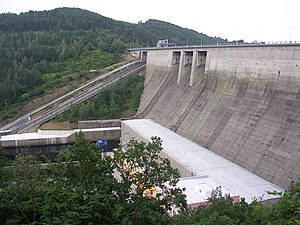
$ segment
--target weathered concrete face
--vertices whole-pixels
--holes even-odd
[[[185,65],[174,64],[173,52],[192,51],[190,50],[154,50],[148,52],[147,57],[146,83],[139,110],[141,117],[149,118],[173,130],[258,175],[284,188],[300,175],[300,95],[299,91],[300,83],[300,46],[258,46],[254,47],[233,47],[193,49],[193,56],[198,56],[197,60],[192,59],[192,64]],[[205,62],[201,67],[199,63],[199,52],[205,52]]]
[[[126,144],[127,143],[131,140],[136,140],[140,142],[142,141],[146,143],[150,142],[149,141],[149,139],[144,136],[140,132],[140,131],[134,129],[126,123],[126,120],[124,124],[124,121],[121,125],[121,136],[122,144]],[[193,173],[189,170],[186,167],[163,151],[162,150],[159,154],[161,157],[169,159],[173,168],[177,168],[179,170],[181,177],[188,177],[193,176]]]
[[[237,76],[240,78],[245,77],[251,78],[272,79],[276,80],[280,77],[295,76],[300,77],[300,46],[275,46],[271,47],[256,47],[222,48],[214,48],[209,50],[208,53],[206,71],[215,71]]]
[[[217,187],[222,186],[222,193],[231,193],[231,196],[238,196],[245,198],[246,202],[251,203],[255,199],[268,200],[278,198],[273,195],[269,195],[267,191],[275,191],[280,192],[284,190],[233,163],[183,137],[168,129],[148,119],[122,120],[122,143],[124,144],[128,143],[131,138],[133,138],[139,141],[149,142],[153,136],[157,136],[161,138],[162,142],[162,150],[160,153],[161,156],[170,160],[172,167],[178,169],[182,177],[188,177],[188,179],[198,179],[199,176],[208,178],[207,181],[198,181],[196,182],[209,185],[205,189],[210,192]],[[189,196],[187,200],[191,197],[195,200],[197,195]],[[208,192],[206,196],[211,196]]]

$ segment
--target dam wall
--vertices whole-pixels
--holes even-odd
[[[139,111],[138,110],[139,113],[148,107],[149,108],[148,106],[159,90],[165,82],[166,79],[170,77],[171,70],[172,66],[172,52],[168,51],[163,51],[161,52],[160,52],[158,57],[156,56],[157,52],[148,52],[147,55],[147,59],[146,74],[144,84],[144,89],[146,94],[143,97],[143,101],[140,102]]]
[[[235,75],[240,78],[247,77],[267,79],[276,80],[282,77],[293,76],[300,77],[300,67],[299,60],[300,54],[300,46],[268,46],[266,47],[257,47],[213,48],[208,51],[206,66],[206,71],[214,71],[226,73],[229,75]]]
[[[300,45],[295,45],[251,46],[199,47],[148,50],[146,72],[145,87],[138,112],[137,117],[151,119],[187,138],[273,183],[283,188],[287,187],[291,181],[297,179],[300,175],[300,95],[299,91],[300,83]]]

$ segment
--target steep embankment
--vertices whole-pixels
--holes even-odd
[[[169,85],[158,94],[153,96],[157,86],[148,83],[144,91],[140,111],[147,111],[146,118],[150,118],[224,157],[266,179],[284,188],[288,186],[291,181],[300,175],[300,95],[299,91],[300,79],[300,51],[299,47],[239,48],[207,49],[208,54],[206,64],[206,71],[203,75],[199,67],[196,71],[193,87],[189,87],[189,65],[184,68],[184,75],[179,84],[177,84],[177,72],[169,72]],[[149,90],[152,92],[152,99],[156,99],[154,105],[147,108],[144,100]],[[161,73],[152,69],[151,77],[152,81]],[[151,54],[148,53],[148,62],[151,64]],[[166,71],[171,71],[170,67],[165,67]],[[152,64],[151,68],[156,68]]]

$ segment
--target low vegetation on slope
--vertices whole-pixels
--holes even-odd
[[[18,115],[25,103],[37,97],[53,92],[62,87],[84,79],[90,74],[86,71],[103,68],[120,61],[122,55],[127,48],[145,46],[155,46],[157,40],[167,38],[178,44],[186,44],[186,40],[189,39],[189,44],[196,44],[214,42],[216,40],[191,30],[184,29],[172,24],[154,20],[149,20],[144,23],[132,24],[111,19],[89,11],[72,8],[60,8],[49,11],[36,12],[32,11],[18,15],[9,13],[0,15],[0,97],[0,121]]]
[[[74,122],[79,120],[106,119],[112,119],[123,118],[135,115],[137,111],[140,101],[140,97],[143,91],[144,77],[139,75],[133,75],[119,81],[111,87],[107,88],[91,99],[84,102],[78,105],[72,106],[71,109],[66,112],[60,116],[58,116],[56,120],[61,121],[67,121]]]

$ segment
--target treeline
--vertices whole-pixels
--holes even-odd
[[[76,9],[63,8],[50,11],[21,13],[20,15],[10,14],[0,14],[0,88],[0,121],[18,114],[17,113],[22,104],[34,98],[54,91],[58,88],[75,83],[87,76],[86,72],[92,69],[100,69],[118,62],[126,49],[130,47],[143,46],[143,41],[147,42],[151,36],[149,33],[140,31],[133,25],[121,22],[118,22],[84,10]]]
[[[45,31],[68,30],[72,31],[81,30],[102,29],[123,37],[126,43],[137,43],[143,46],[154,46],[157,40],[168,38],[170,42],[174,42],[178,45],[184,45],[188,42],[193,45],[202,43],[205,44],[226,42],[226,40],[219,38],[213,38],[201,33],[201,34],[193,30],[180,27],[174,24],[162,21],[151,19],[147,21],[134,24],[114,20],[89,11],[76,8],[58,8],[50,11],[40,11],[38,12],[32,11],[18,15],[9,13],[4,14],[0,14],[0,31],[7,32]]]
[[[196,31],[189,29],[180,27],[176,25],[166,22],[153,19],[149,20],[144,23],[140,24],[140,26],[154,34],[161,37],[164,37],[170,40],[168,41],[174,43],[177,45],[199,45],[204,44],[202,45],[209,44],[225,43],[228,42],[228,41],[219,37],[213,37],[215,38],[210,37],[205,34],[196,32]]]
[[[88,30],[95,30],[99,29],[113,33],[124,38],[125,42],[129,43],[132,42],[137,42],[142,45],[147,42],[155,41],[155,35],[139,26],[125,22],[114,20],[86,10],[75,8],[58,8],[50,11],[32,11],[18,15],[9,13],[4,14],[0,14],[0,31],[7,32],[15,32],[38,31],[48,31],[67,30],[71,31]]]
[[[61,152],[54,163],[48,162],[44,164],[33,156],[18,156],[15,161],[9,162],[0,157],[0,224],[6,225],[29,224],[96,224],[110,225],[123,224],[172,224],[172,219],[166,212],[173,202],[183,211],[186,207],[186,202],[181,190],[177,188],[157,194],[156,198],[152,198],[149,192],[152,187],[163,188],[164,183],[168,181],[172,182],[171,187],[175,185],[179,176],[178,170],[172,168],[168,159],[162,158],[159,154],[161,150],[161,140],[154,137],[151,143],[131,141],[127,146],[127,152],[120,148],[114,152],[114,157],[102,156],[100,147],[90,143],[84,137],[83,133],[79,133],[76,138],[76,143],[66,151]]]
[[[0,14],[0,97],[0,120],[15,116],[25,102],[42,95],[53,92],[58,88],[75,83],[79,76],[84,81],[85,73],[91,69],[99,69],[118,62],[127,48],[146,46],[155,46],[157,40],[167,38],[172,42],[185,45],[189,39],[189,44],[213,43],[217,40],[208,36],[168,23],[155,20],[150,20],[143,23],[133,24],[114,20],[89,11],[73,8],[59,8],[54,10],[37,12],[33,11],[17,15],[9,13]]]
[[[17,224],[101,224],[162,225],[174,224],[181,225],[274,225],[299,224],[300,218],[300,180],[293,183],[285,193],[273,193],[283,198],[274,203],[268,204],[255,201],[250,204],[241,199],[241,202],[233,203],[229,195],[223,196],[220,188],[213,190],[208,204],[194,210],[188,209],[183,190],[175,187],[179,176],[178,170],[171,167],[169,160],[161,157],[162,143],[160,139],[156,137],[148,144],[131,140],[127,145],[126,151],[120,148],[113,153],[113,157],[102,155],[99,147],[85,139],[83,133],[78,133],[75,144],[59,154],[54,163],[46,159],[38,160],[35,156],[29,155],[17,156],[15,161],[8,161],[0,153],[0,224],[6,225]],[[171,190],[166,190],[163,184],[170,180]],[[177,210],[177,214],[172,216],[172,208]]]
[[[111,87],[107,88],[100,92],[97,96],[78,105],[72,106],[71,109],[55,119],[61,121],[67,121],[74,122],[80,120],[105,119],[110,119],[123,118],[135,115],[139,106],[141,94],[142,94],[144,82],[144,76],[134,75],[135,76],[130,76],[119,81]]]
[[[126,45],[114,34],[102,31],[78,31],[74,32],[61,30],[54,32],[42,32],[44,31],[34,32],[30,31],[22,33],[4,33],[0,35],[0,65],[1,69],[0,74],[1,79],[0,88],[0,107],[27,100],[28,96],[38,96],[52,89],[65,85],[68,81],[66,75],[82,71],[87,71],[90,69],[99,69],[110,65],[117,62],[121,53],[126,49]]]
[[[258,198],[249,204],[243,199],[239,202],[233,204],[232,199],[229,195],[222,196],[221,188],[214,189],[211,196],[209,199],[209,204],[205,206],[201,206],[196,209],[191,211],[183,212],[178,218],[178,224],[187,225],[276,225],[285,225],[289,224],[294,225],[299,224],[300,218],[299,210],[300,208],[300,178],[296,182],[291,184],[288,190],[284,193],[272,193],[281,198],[274,202],[264,203],[260,203]]]

